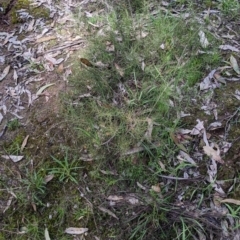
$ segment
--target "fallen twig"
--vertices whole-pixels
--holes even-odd
[[[40,54],[41,55],[52,52],[64,49],[70,47],[80,44],[86,41],[82,39],[81,39],[79,40],[78,40],[74,42],[67,44],[54,48],[51,49],[46,51],[45,52]]]

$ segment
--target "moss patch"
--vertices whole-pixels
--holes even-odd
[[[49,17],[50,13],[49,9],[46,8],[42,6],[36,8],[31,5],[31,1],[29,0],[17,0],[16,4],[14,6],[11,10],[10,15],[10,19],[12,24],[20,23],[24,22],[29,18],[21,17],[18,12],[18,11],[22,9],[25,9],[26,12],[31,15],[35,18],[44,18],[46,21]]]

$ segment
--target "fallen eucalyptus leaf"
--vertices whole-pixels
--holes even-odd
[[[106,213],[111,216],[118,220],[120,219],[111,211],[103,207],[98,207],[99,209],[100,210],[105,213]]]
[[[193,135],[197,135],[201,133],[201,132],[204,128],[203,121],[200,121],[198,118],[197,120],[198,124],[193,128],[190,134]]]
[[[229,45],[221,45],[220,44],[219,49],[224,50],[230,50],[235,52],[239,52],[239,48],[238,50],[236,47]]]
[[[239,101],[240,99],[240,91],[239,90],[235,90],[235,94],[232,95],[237,98]]]
[[[0,73],[0,81],[1,81],[6,77],[9,72],[10,68],[10,65],[8,65],[3,71],[1,75]]]
[[[51,240],[49,234],[48,229],[46,227],[44,231],[45,240]]]
[[[185,161],[190,163],[194,165],[197,165],[195,161],[189,156],[190,155],[185,152],[186,151],[181,151],[180,149],[179,155],[176,157],[180,160]]]
[[[18,78],[17,72],[15,68],[14,70],[13,79],[16,81]]]
[[[84,58],[80,58],[80,62],[86,66],[91,67],[93,67],[93,65],[88,59]]]
[[[112,195],[110,195],[107,199],[107,200],[114,201],[120,201],[124,199],[122,196]]]
[[[29,137],[29,135],[27,135],[23,141],[23,143],[22,143],[20,151],[22,152],[26,145]]]
[[[152,119],[147,117],[146,122],[147,120],[148,126],[147,131],[146,131],[144,136],[147,141],[151,142],[152,137],[153,125],[153,120]]]
[[[220,151],[217,145],[215,143],[215,148],[216,146],[217,150],[213,149],[213,147],[209,146],[204,146],[203,149],[205,153],[206,154],[212,159],[222,164],[225,162],[221,159],[220,155]]]
[[[240,205],[240,200],[232,199],[225,199],[220,201],[222,202],[220,203],[232,203],[238,205]]]
[[[25,157],[23,156],[9,155],[2,155],[1,157],[8,160],[10,159],[11,160],[14,162],[22,161],[21,160]]]
[[[55,85],[55,83],[51,83],[46,85],[45,85],[40,88],[37,92],[36,94],[37,96],[41,94],[45,89],[53,85]]]
[[[200,84],[200,90],[205,90],[210,88],[214,88],[215,87],[213,83],[211,81],[212,77],[213,78],[216,71],[217,70],[212,70],[208,75],[208,76],[204,78],[204,79]]]
[[[58,65],[59,64],[63,61],[65,60],[62,58],[56,59],[53,57],[49,55],[46,55],[44,56],[46,60],[47,60],[54,65]]]
[[[36,42],[37,43],[41,43],[52,40],[56,39],[56,36],[45,36],[47,37],[42,37],[37,39]]]
[[[44,178],[44,182],[47,183],[53,179],[54,177],[54,175],[52,174],[48,175],[47,174]]]
[[[74,235],[77,235],[82,234],[88,231],[88,228],[80,228],[70,227],[66,229],[65,232],[66,233]]]
[[[122,78],[124,76],[124,72],[122,68],[117,64],[116,63],[114,64],[117,71]]]
[[[208,130],[213,130],[217,129],[222,128],[222,123],[220,122],[214,122],[210,124],[208,128]]]
[[[240,74],[240,71],[237,61],[233,56],[232,54],[230,58],[231,65],[234,70],[237,74]]]
[[[4,214],[7,210],[8,210],[11,205],[13,197],[12,195],[11,195],[8,200],[6,205],[7,205],[3,211]]]
[[[0,125],[3,119],[3,116],[0,112]]]
[[[222,143],[221,151],[223,151],[223,153],[229,152],[227,151],[230,149],[232,145],[232,143],[224,141]]]
[[[206,37],[204,32],[200,30],[198,34],[200,38],[200,42],[202,47],[205,48],[209,45],[209,43]]]

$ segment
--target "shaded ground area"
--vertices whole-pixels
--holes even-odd
[[[152,157],[157,151],[134,146],[128,146],[129,150],[136,150],[137,156],[131,153],[129,158],[122,158],[119,153],[114,154],[110,151],[103,157],[92,156],[88,142],[84,143],[75,127],[67,117],[73,113],[71,106],[77,106],[88,101],[88,96],[76,94],[75,90],[80,87],[73,81],[92,83],[88,79],[83,81],[80,73],[74,81],[69,80],[71,74],[79,71],[80,66],[79,61],[72,66],[74,59],[82,55],[82,37],[75,29],[78,23],[74,23],[74,18],[70,19],[72,7],[63,1],[65,8],[57,16],[57,11],[49,7],[50,15],[47,21],[39,21],[41,28],[28,31],[35,17],[26,19],[25,33],[21,35],[20,30],[22,22],[15,25],[8,24],[15,1],[4,7],[5,11],[1,18],[0,32],[12,33],[18,31],[18,37],[12,40],[6,33],[1,40],[2,47],[0,55],[5,57],[0,66],[1,73],[10,64],[9,74],[0,82],[1,104],[0,154],[2,163],[0,167],[1,177],[0,207],[1,231],[0,239],[47,239],[45,229],[50,233],[51,239],[121,239],[141,239],[168,239],[175,237],[175,233],[167,232],[170,221],[180,227],[183,217],[190,226],[195,218],[205,228],[211,230],[216,239],[238,239],[233,236],[240,224],[234,223],[235,219],[228,216],[224,207],[220,210],[216,208],[218,193],[217,186],[224,191],[223,198],[240,199],[239,187],[240,161],[239,143],[240,139],[238,90],[239,86],[239,74],[234,73],[229,58],[233,54],[239,63],[239,53],[229,50],[222,50],[222,56],[229,70],[224,72],[224,64],[216,71],[225,79],[210,78],[209,88],[199,92],[201,78],[187,98],[181,98],[184,112],[191,115],[183,117],[169,139],[170,144],[160,150],[166,153],[173,146],[171,154],[158,158],[162,169],[169,158],[175,159],[182,147],[188,148],[188,154],[197,162],[199,152],[203,161],[198,161],[197,171],[201,174],[195,176],[195,170],[188,166],[179,170],[176,175],[157,170],[150,164]],[[197,119],[204,122],[208,142],[217,144],[212,148],[219,151],[224,164],[219,164],[215,182],[211,181],[208,173],[211,166],[210,160],[203,153],[204,139],[199,135],[190,135],[191,139],[186,145],[184,142],[186,134],[179,129],[194,129]],[[228,36],[222,45],[231,45],[239,49],[239,32],[236,21],[226,18],[219,26],[217,33],[214,28],[213,33]],[[94,14],[86,20],[90,29],[89,33],[94,33],[96,26],[94,11],[103,10],[102,4],[87,3],[82,5],[86,15]],[[112,108],[111,102],[101,102],[101,98],[93,92],[90,84],[83,87],[91,92],[99,107]],[[75,227],[88,234],[67,235],[64,230],[70,227]],[[30,38],[26,46],[21,41],[21,47],[15,55],[11,44],[18,46],[17,40]],[[112,135],[108,133],[107,138],[99,144],[106,150],[111,144]],[[117,104],[124,104],[126,97],[117,91]],[[229,227],[229,231],[226,235],[222,234],[222,223]],[[145,176],[153,174],[153,179],[148,182],[144,181]],[[133,92],[138,86],[129,81],[129,85]],[[162,4],[159,11],[167,12],[167,6]],[[142,235],[138,235],[141,231],[138,226],[148,230]],[[102,134],[101,129],[96,123],[94,129]],[[113,65],[114,71],[121,75],[121,71]],[[173,12],[178,10],[177,5],[171,10]],[[233,41],[229,36],[232,34],[236,36]],[[95,142],[96,152],[100,147]],[[107,164],[102,169],[101,161]],[[67,91],[71,98],[64,96]],[[203,193],[202,185],[207,186]],[[156,218],[162,223],[159,227]],[[211,208],[212,200],[216,206]],[[212,69],[204,74],[205,78]],[[56,62],[63,57],[64,61]],[[55,17],[51,15],[51,11],[55,13]],[[232,229],[231,224],[238,227]],[[72,54],[78,49],[78,54]],[[79,119],[85,116],[79,114]],[[137,183],[131,180],[139,179]],[[18,77],[14,77],[15,70]],[[86,70],[86,65],[81,68]],[[80,131],[88,131],[87,128]],[[18,161],[21,156],[25,157]],[[178,11],[183,11],[183,7]]]

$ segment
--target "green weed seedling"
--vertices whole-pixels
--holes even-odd
[[[228,204],[226,204],[226,205],[230,212],[230,214],[233,218],[237,218],[240,219],[240,207],[232,207]]]
[[[51,174],[56,175],[60,178],[59,179],[61,182],[66,181],[66,182],[71,181],[77,184],[78,184],[77,177],[76,179],[77,173],[76,171],[82,167],[80,167],[75,166],[77,165],[77,161],[75,160],[70,161],[67,154],[66,155],[63,160],[60,160],[56,158],[53,156],[51,156],[57,166],[47,170],[51,171],[48,173]]]

